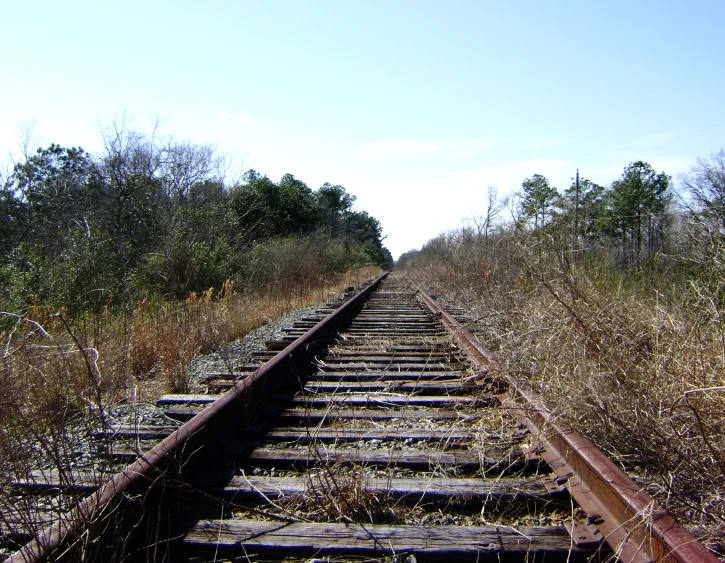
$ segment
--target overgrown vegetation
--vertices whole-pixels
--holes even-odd
[[[161,302],[141,301],[134,311],[125,314],[85,315],[72,323],[48,307],[33,306],[29,312],[36,320],[4,314],[2,319],[13,327],[3,335],[0,370],[0,392],[4,398],[0,421],[0,549],[17,547],[13,542],[27,539],[35,533],[75,504],[85,493],[72,488],[75,483],[91,481],[101,485],[108,477],[106,461],[95,456],[94,451],[104,443],[100,432],[114,422],[116,416],[142,424],[146,403],[152,403],[165,391],[185,392],[189,389],[191,360],[197,353],[224,349],[224,344],[295,308],[317,303],[340,294],[345,287],[361,284],[381,271],[376,267],[360,268],[338,276],[309,255],[303,269],[295,269],[300,260],[281,260],[278,275],[289,281],[280,285],[270,285],[262,294],[239,294],[230,280],[217,292],[211,289],[201,294],[191,293],[186,300]],[[12,480],[26,481],[39,474],[72,487],[67,491],[42,500],[12,488]],[[286,254],[298,255],[308,249],[309,241],[300,239],[296,245],[289,240]],[[230,371],[237,360],[229,357]]]
[[[379,222],[365,212],[353,210],[355,198],[341,186],[324,185],[316,192],[288,173],[278,183],[250,170],[238,181],[226,179],[227,163],[211,148],[132,131],[117,123],[103,132],[104,151],[94,156],[81,149],[53,145],[25,155],[0,181],[0,389],[4,402],[0,421],[0,549],[7,546],[7,529],[37,530],[78,500],[62,495],[39,507],[37,498],[19,496],[9,484],[11,479],[27,479],[35,469],[53,472],[63,483],[72,484],[89,471],[102,481],[92,445],[116,408],[134,409],[167,391],[184,392],[190,388],[190,362],[197,353],[223,350],[226,343],[295,308],[321,302],[350,285],[358,285],[380,272],[379,266],[391,263]]]
[[[352,210],[355,200],[342,186],[324,185],[316,192],[288,173],[277,183],[251,169],[240,182],[226,182],[226,163],[210,146],[198,146],[158,136],[139,134],[116,122],[103,132],[104,151],[98,155],[56,145],[40,149],[15,164],[0,186],[0,334],[4,342],[4,379],[23,377],[23,370],[46,377],[47,364],[39,365],[28,355],[32,349],[41,363],[60,353],[86,366],[97,380],[97,395],[112,399],[122,396],[135,378],[162,372],[172,391],[187,388],[189,363],[194,353],[213,350],[267,319],[324,294],[351,269],[389,264],[391,255],[382,245],[382,225],[365,212]],[[67,395],[77,396],[73,375],[52,393],[54,402]],[[66,374],[77,371],[68,367],[59,371]]]
[[[250,169],[240,181],[226,179],[228,164],[211,146],[200,146],[159,136],[157,130],[148,136],[127,129],[124,124],[115,124],[103,131],[104,151],[94,156],[79,148],[65,148],[54,144],[30,154],[15,164],[0,185],[0,310],[24,316],[26,305],[36,302],[57,309],[63,307],[72,315],[134,307],[141,299],[185,298],[192,292],[202,293],[211,287],[219,289],[230,278],[238,291],[256,291],[275,264],[265,262],[286,254],[298,238],[304,237],[309,248],[337,273],[365,264],[384,265],[392,260],[382,243],[382,227],[376,219],[352,208],[356,199],[341,186],[324,185],[316,192],[289,173],[276,182]]]
[[[162,380],[155,392],[187,390],[189,383],[189,365],[194,354],[219,349],[225,343],[290,309],[324,299],[350,272],[390,263],[390,253],[383,247],[381,223],[363,211],[353,211],[354,198],[341,186],[323,185],[316,193],[288,173],[277,183],[251,170],[238,182],[225,182],[225,161],[210,146],[198,146],[152,135],[143,135],[116,124],[103,132],[104,150],[99,156],[55,145],[34,152],[15,164],[0,186],[0,336],[3,342],[0,384],[5,395],[18,400],[17,412],[7,408],[3,416],[35,420],[37,416],[62,417],[87,405],[102,412],[103,402],[128,398],[139,381]]]
[[[638,477],[655,497],[683,518],[720,553],[724,552],[722,538],[725,533],[725,350],[725,152],[700,161],[682,181],[680,194],[673,193],[670,178],[639,161],[628,166],[621,177],[606,188],[583,179],[560,195],[541,177],[524,180],[524,193],[501,201],[490,188],[486,213],[475,219],[473,227],[450,232],[428,242],[421,251],[406,253],[399,262],[411,276],[445,299],[467,305],[475,320],[471,327],[507,364],[511,373],[540,390],[551,406]]]

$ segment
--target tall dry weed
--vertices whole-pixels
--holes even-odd
[[[51,474],[62,483],[69,486],[78,481],[80,473],[93,474],[98,467],[89,457],[87,445],[103,422],[104,392],[113,388],[103,380],[96,349],[87,345],[68,329],[67,321],[59,315],[49,320],[45,327],[39,323],[15,316],[0,335],[3,342],[0,361],[0,396],[4,397],[0,416],[0,530],[3,543],[25,541],[79,500],[78,492],[70,488],[56,494],[41,505],[31,496],[18,491],[12,484],[16,481],[33,481],[38,474]]]
[[[711,547],[722,551],[721,539],[725,530],[725,344],[722,315],[715,296],[669,278],[646,277],[643,272],[617,273],[606,262],[606,256],[589,255],[573,259],[570,253],[525,237],[497,241],[507,251],[502,254],[493,248],[471,248],[475,242],[453,234],[435,258],[420,259],[408,273],[442,298],[466,305],[474,321],[470,327],[504,360],[513,375],[539,389],[554,412],[566,419],[629,470],[659,500],[709,539]]]
[[[131,376],[141,380],[161,376],[165,379],[167,390],[174,392],[185,392],[190,388],[189,372],[191,361],[196,354],[217,351],[227,343],[243,336],[258,327],[295,309],[322,301],[351,284],[356,285],[380,272],[378,268],[362,268],[326,279],[319,276],[299,278],[296,288],[294,278],[280,285],[269,287],[257,293],[238,293],[232,280],[227,280],[218,293],[212,287],[200,295],[192,292],[186,300],[152,305],[145,301],[140,302],[133,315],[128,334]]]
[[[189,370],[192,357],[201,351],[214,350],[294,308],[317,303],[340,293],[342,289],[380,273],[378,268],[349,272],[341,276],[322,278],[315,285],[308,280],[291,296],[285,293],[290,287],[251,295],[237,292],[231,279],[218,291],[211,289],[182,301],[155,303],[142,300],[132,312],[69,319],[36,304],[30,306],[26,317],[4,314],[0,319],[0,393],[4,405],[0,412],[0,547],[28,539],[79,500],[73,488],[51,500],[40,501],[15,489],[12,482],[32,480],[39,471],[68,485],[87,480],[90,473],[102,481],[104,465],[92,455],[106,421],[105,410],[108,404],[129,400],[132,390],[149,382],[155,392],[186,392],[189,388]]]

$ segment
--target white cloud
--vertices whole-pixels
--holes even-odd
[[[380,220],[388,237],[384,242],[395,257],[412,248],[419,248],[429,240],[442,232],[462,226],[467,218],[479,215],[486,209],[486,186],[498,185],[500,198],[521,188],[521,182],[535,173],[543,174],[561,189],[569,185],[569,178],[575,174],[575,168],[564,159],[522,159],[490,164],[486,166],[446,171],[418,170],[409,174],[380,176],[372,168],[355,175],[355,179],[345,184],[358,198],[359,208],[364,209]]]
[[[502,143],[498,141],[491,139],[479,139],[477,140],[471,140],[453,141],[444,144],[449,148],[470,148],[491,149]]]
[[[445,158],[469,158],[477,156],[483,151],[488,151],[502,144],[502,140],[488,139],[470,139],[446,141],[433,141],[417,140],[409,138],[394,138],[365,145],[361,148],[368,153],[389,154],[425,154],[436,153]]]
[[[251,114],[247,113],[236,113],[236,114],[224,112],[218,113],[218,117],[229,120],[238,122],[244,124],[248,123],[252,118]]]
[[[662,171],[675,178],[682,174],[690,171],[695,162],[695,160],[671,158],[661,158],[653,157],[649,162],[657,172]]]
[[[572,140],[567,137],[557,136],[529,139],[519,139],[515,137],[510,136],[506,137],[453,140],[442,140],[430,141],[407,138],[394,138],[368,144],[362,147],[365,151],[380,153],[418,153],[422,154],[431,153],[437,153],[448,158],[471,158],[481,155],[481,153],[508,146],[524,147],[528,149],[542,149],[553,148],[571,144]]]

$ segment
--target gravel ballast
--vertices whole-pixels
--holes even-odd
[[[190,374],[192,385],[200,377],[208,373],[230,371],[232,367],[240,364],[251,362],[254,353],[265,351],[267,342],[280,339],[286,334],[283,329],[291,327],[295,322],[307,316],[313,315],[322,305],[307,307],[295,310],[276,320],[271,321],[246,335],[226,345],[222,350],[208,354],[197,356],[192,360]]]

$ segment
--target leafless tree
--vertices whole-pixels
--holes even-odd
[[[681,179],[684,187],[690,195],[695,206],[691,209],[707,228],[721,235],[725,235],[725,150],[721,149],[717,154],[713,154],[709,159],[698,159],[697,165],[692,168],[689,174],[684,175]]]

